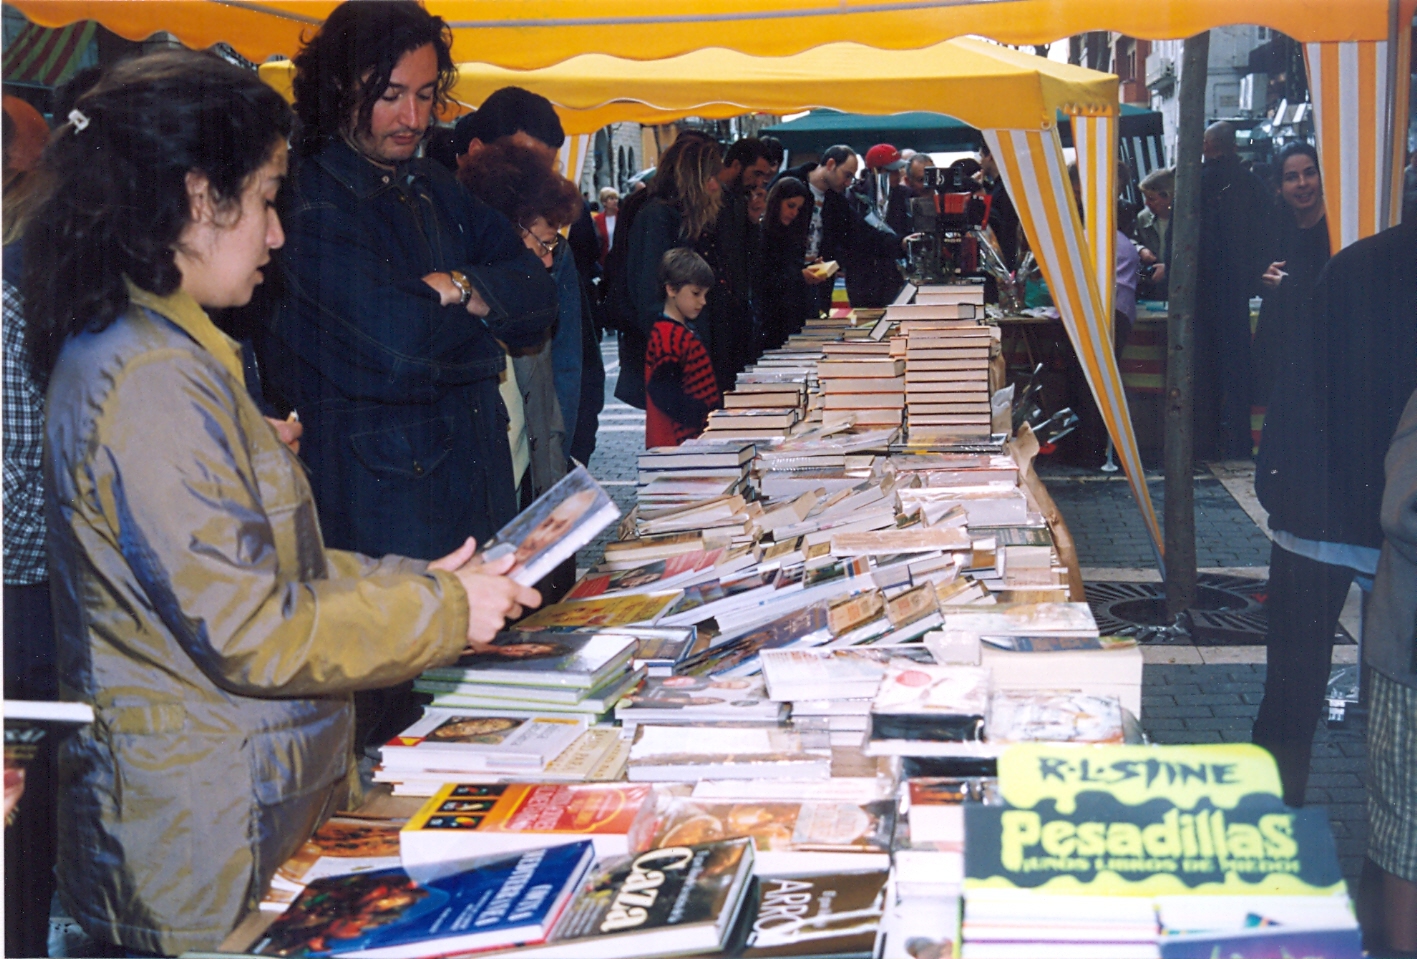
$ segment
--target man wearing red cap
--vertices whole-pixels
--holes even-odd
[[[900,184],[907,161],[895,146],[882,142],[869,149],[864,158],[867,174],[861,191],[848,195],[856,209],[872,227],[897,237],[905,235],[891,224],[899,221],[891,209],[892,203],[909,203],[900,194]],[[869,252],[859,257],[855,269],[847,272],[846,281],[851,302],[857,306],[883,306],[893,301],[904,282],[895,264],[900,252],[898,248],[893,256],[884,256]]]

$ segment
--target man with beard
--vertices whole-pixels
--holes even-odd
[[[468,195],[440,164],[417,157],[417,151],[456,79],[449,27],[414,2],[348,2],[336,8],[295,59],[294,104],[298,119],[290,177],[280,199],[286,242],[281,258],[284,297],[261,348],[269,388],[298,413],[305,428],[302,446],[327,545],[378,557],[389,553],[428,559],[450,553],[470,535],[482,542],[515,515],[517,506],[498,379],[506,361],[500,342],[517,349],[538,343],[558,313],[554,281],[508,221]],[[361,742],[377,742],[400,727],[412,699],[365,693],[357,703]]]
[[[698,250],[713,268],[718,281],[711,290],[706,308],[696,327],[708,333],[708,346],[720,392],[730,391],[738,373],[754,360],[750,280],[752,273],[750,254],[751,247],[747,208],[749,193],[767,182],[775,170],[766,147],[759,139],[742,138],[728,148],[718,180],[722,189],[722,205],[715,227],[701,239]]]

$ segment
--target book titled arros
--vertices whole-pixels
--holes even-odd
[[[593,844],[588,840],[476,862],[474,867],[417,881],[402,867],[314,880],[256,944],[253,954],[286,957],[348,956],[387,959],[437,955],[544,941],[584,877],[594,858]]]
[[[517,582],[530,586],[538,582],[620,516],[620,510],[583,467],[577,466],[496,534],[484,547],[482,558],[489,562],[509,554],[516,555],[516,564],[509,574]]]

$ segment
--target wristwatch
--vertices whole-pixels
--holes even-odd
[[[473,288],[470,282],[464,274],[458,271],[449,271],[451,282],[456,286],[460,293],[460,305],[466,306],[473,294]]]

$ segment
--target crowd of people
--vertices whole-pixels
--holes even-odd
[[[515,557],[482,563],[476,547],[593,451],[603,397],[602,330],[615,330],[622,361],[616,396],[647,411],[647,443],[672,446],[699,432],[738,372],[829,306],[832,284],[813,263],[837,261],[853,306],[885,306],[899,292],[910,201],[924,192],[929,159],[882,144],[861,155],[843,145],[786,170],[780,143],[752,136],[727,145],[687,129],[664,152],[643,190],[599,192],[596,212],[556,167],[564,133],[550,102],[516,86],[497,91],[451,129],[436,127],[455,80],[449,26],[412,1],[339,5],[296,56],[293,108],[252,73],[205,54],[167,51],[124,62],[70,90],[54,129],[6,98],[4,234],[5,698],[75,698],[94,705],[96,721],[63,740],[55,770],[35,766],[7,858],[7,954],[44,955],[54,876],[63,905],[105,955],[162,955],[213,948],[257,902],[274,871],[356,787],[353,757],[407,725],[416,708],[408,681],[492,639],[507,621],[565,591],[575,574],[567,564],[530,590],[508,576]],[[1398,423],[1417,382],[1411,224],[1361,243],[1331,260],[1316,153],[1300,143],[1280,153],[1274,197],[1237,161],[1233,128],[1207,130],[1196,390],[1214,424],[1212,455],[1249,455],[1249,404],[1269,402],[1259,490],[1272,524],[1270,676],[1254,737],[1279,758],[1287,799],[1300,804],[1338,609],[1354,576],[1379,579],[1384,734],[1410,751],[1414,687],[1411,629],[1413,409]],[[1171,260],[1170,173],[1142,181],[1146,205],[1128,239],[1119,303],[1164,294]],[[1411,765],[1375,760],[1385,848],[1411,849]],[[1014,269],[1025,242],[988,149],[971,168],[1005,264]],[[1252,345],[1247,302],[1259,290],[1265,303]],[[1411,862],[1389,856],[1379,865],[1410,885]]]

